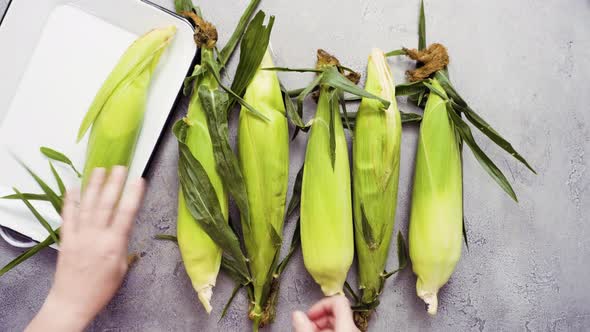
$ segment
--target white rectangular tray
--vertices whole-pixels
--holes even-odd
[[[177,26],[177,34],[161,59],[151,83],[144,124],[130,169],[130,177],[140,177],[144,171],[182,86],[183,80],[190,68],[196,52],[191,25],[187,21],[164,9],[145,1],[135,0],[12,0],[0,25],[0,115],[0,195],[11,194],[13,186],[24,192],[41,192],[33,180],[15,160],[13,154],[28,165],[51,185],[55,186],[47,161],[39,151],[39,146],[47,146],[63,152],[70,157],[79,169],[83,168],[87,139],[76,145],[76,135],[81,121],[99,88],[122,54],[133,41],[151,29],[172,25]],[[0,224],[38,241],[43,240],[48,234],[20,201],[0,200]],[[48,204],[34,203],[55,228],[61,220]],[[80,182],[67,167],[55,164],[69,187]]]

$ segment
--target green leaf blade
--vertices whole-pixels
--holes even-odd
[[[354,303],[360,303],[360,299],[359,295],[356,294],[353,289],[348,282],[349,281],[345,281],[344,286],[344,291],[347,291],[352,298],[354,299]]]
[[[297,103],[297,112],[300,117],[303,118],[303,103],[307,96],[318,87],[323,79],[323,77],[324,73],[320,73],[322,74],[317,75],[312,82],[305,87],[299,94],[296,99]]]
[[[456,113],[452,108],[448,102],[447,105],[447,113],[454,124],[457,131],[463,140],[470,148],[477,160],[484,169],[497,183],[514,201],[518,202],[517,197],[512,187],[504,175],[487,155],[480,148],[475,141],[469,127]]]
[[[384,109],[389,108],[390,102],[378,96],[372,94],[354,84],[350,80],[340,73],[336,67],[330,67],[325,69],[322,76],[321,83],[357,96],[378,100],[382,103]]]
[[[471,123],[479,130],[485,135],[492,140],[495,144],[508,153],[520,162],[532,172],[532,173],[537,174],[535,170],[531,166],[522,155],[515,150],[511,143],[506,140],[495,130],[482,118],[469,107],[463,107],[453,102],[453,108],[462,112]]]
[[[193,88],[199,81],[199,80],[206,75],[204,75],[207,71],[207,67],[199,64],[197,64],[194,68],[193,72],[190,76],[186,77],[184,81],[183,82],[183,94],[188,97],[192,94]]]
[[[440,84],[443,88],[449,97],[455,101],[455,102],[464,107],[467,107],[467,104],[455,89],[451,83],[447,75],[441,70],[440,70],[435,73],[435,78]]]
[[[33,247],[27,250],[18,256],[6,265],[0,270],[0,277],[1,277],[8,272],[14,268],[30,258],[35,255],[43,249],[44,249],[55,243],[52,236],[48,236],[44,241],[39,243]]]
[[[422,120],[422,116],[418,114],[414,113],[408,113],[400,111],[401,120],[402,124],[411,123],[420,123]]]
[[[233,98],[231,102],[228,102],[227,109],[229,111],[233,105],[233,101],[236,101],[246,108],[247,110],[251,112],[258,117],[265,121],[269,121],[269,119],[258,111],[252,106],[243,99],[239,94],[234,91],[230,87],[226,87],[222,82],[216,69],[215,70],[215,65],[213,61],[209,59],[206,63],[212,76],[216,81],[219,86],[228,94]]]
[[[409,254],[406,242],[401,232],[402,231],[399,231],[397,237],[397,249],[398,263],[399,265],[398,270],[402,270],[406,268],[408,264],[409,260]]]
[[[287,254],[283,260],[281,261],[277,267],[277,272],[275,273],[279,276],[280,276],[286,267],[294,253],[297,248],[301,245],[300,228],[300,219],[298,218],[294,232],[291,241],[289,250]]]
[[[341,115],[342,121],[348,121],[349,124],[351,128],[349,129],[352,131],[354,130],[356,123],[356,118],[357,114],[356,112],[354,113],[349,113],[345,115],[343,114]],[[346,116],[346,120],[345,118]]]
[[[336,90],[330,91],[329,103],[330,111],[329,134],[330,141],[329,144],[329,153],[331,162],[332,170],[336,169],[335,168],[336,150],[336,141],[335,120],[335,116],[339,116],[337,111],[338,105],[334,99],[337,98]]]
[[[282,243],[282,236],[280,232],[276,229],[274,225],[271,224],[270,230],[270,236],[271,242],[274,248],[280,248]]]
[[[245,92],[257,71],[267,50],[275,18],[271,15],[266,26],[264,23],[266,15],[263,11],[259,11],[252,20],[245,31],[240,50],[240,58],[234,79],[231,86],[231,90],[241,97]]]
[[[63,205],[63,200],[33,171],[21,161],[17,159],[17,160],[26,170],[33,178],[37,183],[48,198],[50,202],[58,214],[61,214],[61,210]]]
[[[261,0],[251,0],[248,6],[242,15],[237,25],[227,43],[220,52],[218,58],[221,65],[224,66],[230,58],[234,52],[246,29],[251,16],[252,16],[259,4]]]
[[[403,270],[408,266],[409,258],[409,253],[406,242],[400,230],[397,236],[397,248],[398,264],[398,268],[395,270],[387,273],[387,272],[383,274],[383,280],[384,280]]]
[[[422,0],[421,3],[420,9],[419,24],[418,35],[419,33],[418,50],[422,50],[426,49],[426,21],[425,16],[424,1]]]
[[[479,130],[501,148],[511,155],[520,162],[532,172],[537,175],[537,173],[521,154],[518,153],[511,144],[506,140],[488,123],[471,108],[455,89],[451,83],[447,75],[441,71],[435,72],[435,77],[439,82],[452,101],[452,106],[456,111],[464,113],[467,119]]]
[[[294,184],[292,196],[289,202],[286,216],[287,218],[291,217],[296,210],[299,206],[301,201],[302,179],[303,179],[304,165],[302,165],[296,176],[295,182]]]
[[[62,197],[65,195],[66,189],[63,181],[55,168],[51,162],[49,162],[50,168],[53,175],[58,186],[61,196]]]
[[[375,240],[374,233],[370,223],[367,217],[365,208],[363,203],[360,204],[362,219],[361,217],[362,225],[362,232],[364,240],[368,248],[373,249],[371,250],[375,249],[379,246],[378,245]]]
[[[192,2],[192,0],[176,0],[174,1],[175,5],[175,11],[179,14],[183,12],[192,11],[194,10],[194,6]]]
[[[404,55],[406,54],[406,51],[402,49],[397,49],[399,50],[394,50],[389,52],[385,54],[386,57],[390,57]]]
[[[44,146],[40,148],[41,153],[51,160],[57,161],[65,164],[69,166],[76,173],[78,177],[81,177],[81,173],[76,169],[72,161],[64,154],[56,150]]]
[[[395,90],[395,95],[398,96],[407,96],[417,94],[426,91],[426,86],[424,86],[423,81],[415,81],[417,82],[405,83],[396,85]]]
[[[236,270],[245,277],[249,275],[246,259],[241,249],[239,240],[229,225],[225,220],[214,188],[204,168],[192,154],[184,142],[186,134],[186,124],[182,121],[178,121],[175,125],[173,130],[179,142],[179,165],[178,169],[180,184],[190,213],[205,231],[233,260]]]
[[[207,120],[209,128],[209,133],[212,141],[214,154],[218,171],[224,183],[239,209],[242,217],[247,222],[243,223],[247,228],[251,223],[245,181],[239,166],[237,158],[233,152],[229,143],[229,138],[227,112],[227,108],[229,101],[227,95],[217,90],[210,90],[203,86],[201,86],[198,91],[203,108],[207,116]]]
[[[342,113],[344,121],[347,129],[353,134],[353,131],[351,125],[349,121],[348,111],[347,110],[345,97],[343,92],[339,90],[338,97],[339,100]]]
[[[158,234],[153,237],[157,240],[169,241],[174,243],[178,243],[178,239],[177,237],[173,235],[163,234]]]
[[[282,93],[287,116],[291,123],[298,128],[306,128],[301,117],[297,112],[296,106],[290,96],[288,91],[281,82],[279,82],[280,88]]]
[[[22,194],[19,190],[13,187],[13,191],[14,190],[16,194],[32,213],[39,222],[48,233],[54,242],[55,243],[59,243],[59,237],[48,222],[47,221],[36,209]]]
[[[240,289],[245,286],[241,285],[243,284],[237,283],[232,292],[230,297],[227,302],[224,306],[219,320],[223,319],[226,315],[228,310]]]
[[[21,196],[25,198],[30,201],[45,201],[49,202],[49,198],[45,194],[25,193],[21,193],[21,195],[15,194],[8,195],[0,197],[2,199],[8,199],[13,200],[17,199],[20,200]]]
[[[463,216],[462,231],[464,242],[468,251],[469,251],[469,245],[467,233],[466,220]]]
[[[448,98],[444,91],[439,90],[438,88],[431,84],[425,81],[423,83],[430,91],[430,92],[434,93],[442,99],[446,101]],[[420,101],[419,102],[420,104]]]

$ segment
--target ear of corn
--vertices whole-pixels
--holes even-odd
[[[238,133],[238,144],[240,167],[244,177],[249,205],[250,225],[243,225],[245,244],[250,262],[250,268],[253,279],[255,304],[251,314],[260,315],[264,288],[269,287],[279,254],[285,210],[289,163],[289,131],[279,82],[276,72],[260,69],[274,66],[268,49],[259,67],[244,96],[245,101],[251,105],[269,120],[265,120],[244,108],[240,113]],[[248,222],[246,218],[242,218],[242,223]]]
[[[222,251],[216,243],[211,239],[194,218],[188,209],[181,189],[179,188],[177,230],[179,247],[186,270],[198,295],[199,299],[208,313],[212,310],[210,302],[214,285],[215,286],[221,263]],[[228,198],[220,176],[216,169],[214,153],[205,112],[202,107],[200,97],[195,88],[192,95],[187,116],[184,120],[188,125],[185,143],[194,157],[198,160],[205,170],[215,190],[223,215],[227,222],[228,214]],[[195,87],[204,86],[216,89],[218,85],[210,73],[195,81]],[[213,56],[212,49],[201,48],[202,57]]]
[[[453,123],[449,120],[445,101],[435,93],[430,93],[427,101],[421,126],[416,160],[409,235],[409,250],[414,272],[418,277],[416,287],[418,296],[427,302],[429,314],[436,314],[438,302],[437,297],[438,290],[448,281],[460,257],[462,242],[462,172],[460,150]],[[432,85],[438,90],[444,92],[437,80],[433,80]]]
[[[164,50],[176,32],[176,26],[152,30],[134,42],[123,55],[100,89],[81,124],[78,134],[78,141],[83,137],[91,125],[92,127],[88,143],[86,162],[83,174],[83,185],[85,185],[92,170],[97,167],[104,167],[108,169],[116,165],[129,166],[142,125],[148,89],[154,71]]]
[[[390,102],[389,108],[385,109],[379,100],[363,98],[356,116],[353,152],[354,206],[355,238],[359,268],[359,287],[362,291],[362,303],[374,303],[381,290],[384,280],[383,276],[394,225],[399,177],[401,130],[401,120],[395,98],[395,89],[391,73],[384,54],[381,50],[374,49],[369,57],[366,86],[365,90]]]
[[[152,30],[135,41],[122,56],[99,90],[82,122],[78,132],[77,141],[81,140],[92,125],[92,128],[87,149],[87,158],[83,174],[83,186],[87,182],[92,170],[97,167],[104,167],[108,169],[116,165],[128,166],[131,161],[135,145],[140,132],[148,89],[152,74],[159,61],[161,55],[175,34],[177,27],[170,27]],[[47,239],[26,251],[0,270],[0,276],[55,242],[55,237],[60,233],[58,229]],[[36,175],[25,166],[28,171],[44,191],[43,200],[47,199],[51,202],[57,213],[61,212],[63,202],[61,198]],[[64,154],[42,146],[41,152],[50,159],[67,164],[80,176],[70,160]],[[61,191],[63,184],[58,174],[51,166],[56,181],[60,186]]]
[[[301,238],[304,263],[308,271],[314,279],[321,287],[324,294],[328,296],[342,293],[345,280],[353,259],[354,249],[352,219],[351,192],[350,174],[347,144],[339,112],[337,98],[332,101],[334,91],[328,85],[321,85],[320,94],[316,113],[311,129],[307,146],[301,196]],[[330,126],[332,122],[334,126],[335,150],[335,160],[333,166],[330,154]]]
[[[200,300],[207,313],[212,312],[211,299],[221,263],[222,251],[193,219],[186,205],[182,190],[179,191],[178,206],[177,235],[178,243],[185,269]]]

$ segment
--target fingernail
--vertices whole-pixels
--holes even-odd
[[[119,165],[112,167],[111,175],[112,174],[121,175],[125,175],[127,172],[127,167]]]
[[[102,167],[97,167],[93,169],[92,174],[94,176],[96,176],[104,174],[106,171],[106,169]]]
[[[305,323],[306,317],[304,313],[300,311],[295,311],[293,314],[293,321],[294,325],[298,325],[303,324]]]

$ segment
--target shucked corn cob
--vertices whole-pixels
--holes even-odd
[[[401,120],[395,97],[395,88],[390,70],[382,50],[374,49],[369,57],[366,90],[391,102],[389,108],[384,110],[381,102],[375,99],[363,98],[357,113],[353,143],[353,162],[355,239],[358,258],[359,287],[362,291],[362,303],[369,304],[375,302],[381,290],[384,280],[383,274],[385,267],[395,219],[399,176],[401,132]],[[367,236],[371,237],[372,243],[368,242]],[[370,231],[371,235],[365,234]]]
[[[177,230],[178,242],[184,265],[201,302],[207,312],[210,313],[212,309],[210,302],[212,293],[221,264],[222,251],[219,247],[205,232],[191,214],[188,209],[181,189],[179,188]],[[215,190],[223,214],[227,222],[228,214],[228,198],[220,176],[216,170],[214,154],[206,116],[201,103],[197,90],[199,86],[206,86],[216,90],[218,84],[210,72],[196,80],[187,115],[184,121],[189,125],[185,142],[191,152],[204,168]],[[201,49],[201,58],[213,57],[213,50],[205,47]]]
[[[409,234],[409,248],[413,269],[418,278],[416,286],[418,296],[426,302],[429,314],[437,314],[437,292],[449,279],[460,257],[462,242],[462,172],[460,150],[453,123],[449,118],[445,102],[435,93],[430,92],[421,124],[415,171]],[[438,91],[445,92],[434,78],[432,84]]]
[[[116,165],[129,166],[142,125],[144,115],[148,89],[154,71],[164,50],[175,34],[176,30],[175,25],[165,28],[155,29],[136,40],[125,52],[98,92],[80,127],[77,140],[80,141],[90,127],[92,127],[88,143],[87,154],[83,175],[83,185],[85,185],[93,169],[97,167],[104,167],[108,169]]]
[[[244,99],[269,120],[263,119],[244,108],[240,113],[238,135],[238,145],[240,166],[245,180],[250,211],[250,225],[243,225],[244,237],[253,280],[255,304],[251,314],[258,315],[262,314],[261,301],[263,288],[272,282],[273,263],[278,257],[280,246],[273,234],[281,236],[283,227],[288,180],[289,158],[289,131],[279,82],[276,72],[259,69],[274,66],[268,49],[259,68],[247,89]],[[247,222],[245,217],[242,222]]]
[[[329,102],[333,91],[331,87],[322,84],[316,113],[311,129],[307,145],[301,196],[301,242],[304,261],[307,270],[319,285],[326,296],[341,294],[346,277],[353,260],[354,248],[352,220],[351,189],[348,150],[337,102]],[[330,155],[330,122],[334,120],[335,144],[335,162],[333,166]]]

